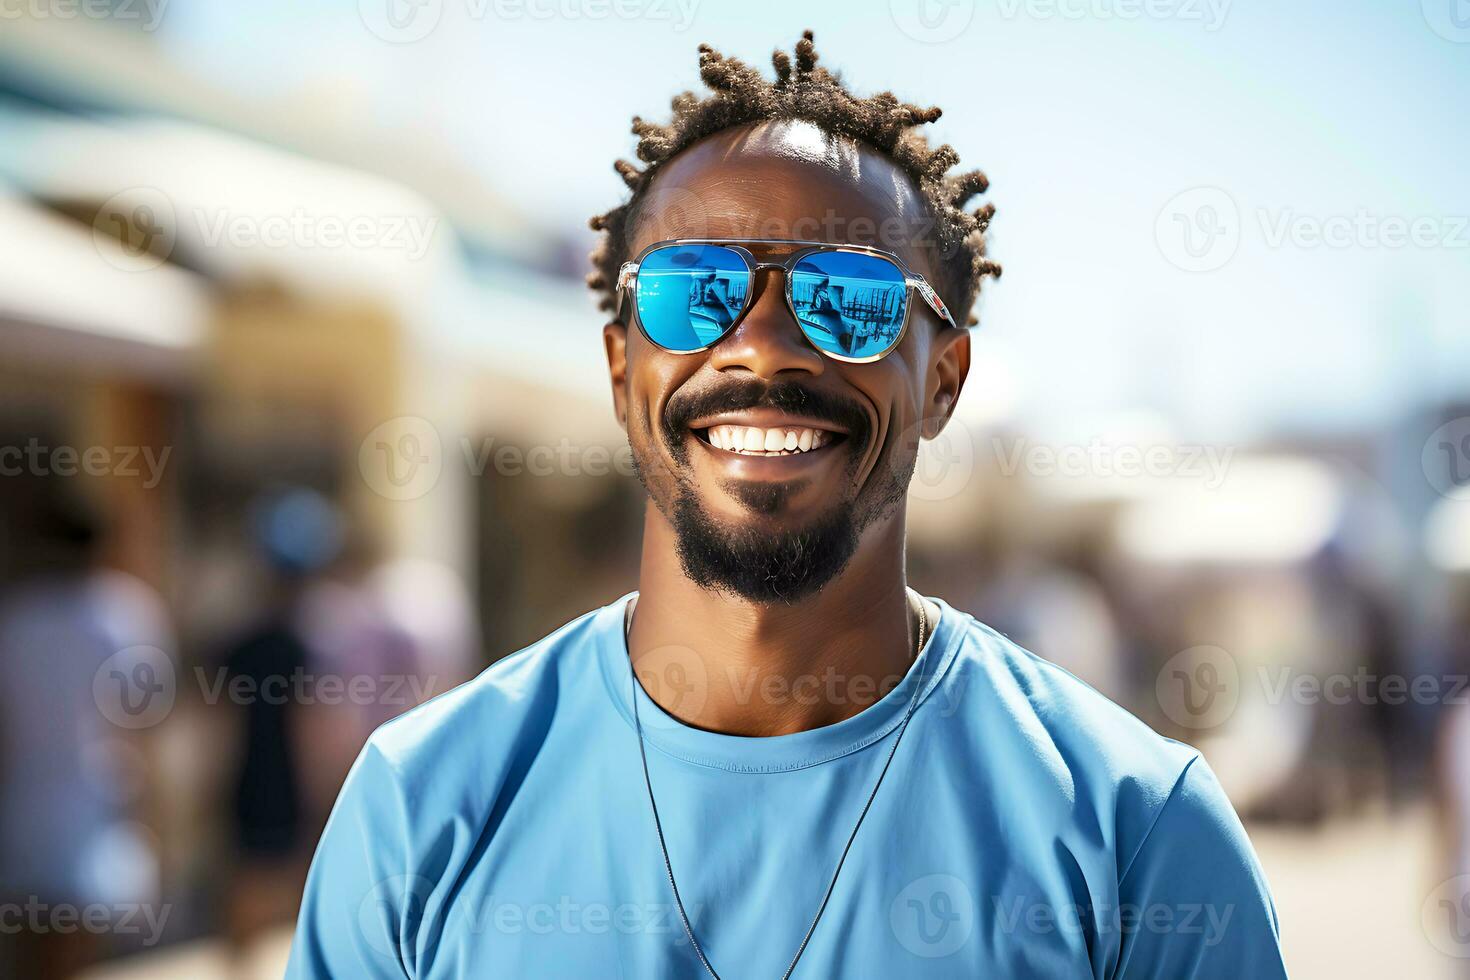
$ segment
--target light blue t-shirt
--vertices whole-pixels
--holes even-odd
[[[916,689],[918,706],[794,977],[1269,978],[1285,976],[1272,900],[1243,828],[1198,752],[1158,735],[1081,682],[941,601],[942,618],[906,678],[882,700],[839,724],[790,735],[758,739],[723,735],[681,725],[631,681],[624,636],[625,598],[581,618],[374,733],[347,780],[311,866],[288,972],[290,978],[690,978],[704,975],[677,916],[647,797],[630,706],[637,696],[651,777],[675,876],[698,940],[723,980],[780,977],[797,950]],[[698,697],[698,677],[671,672],[670,682]]]

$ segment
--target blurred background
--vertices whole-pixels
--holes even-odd
[[[935,134],[992,177],[999,282],[986,286],[970,379],[954,426],[926,449],[911,494],[911,580],[1075,672],[1165,733],[1202,748],[1247,823],[1276,896],[1288,963],[1296,976],[1439,978],[1470,974],[1470,186],[1464,106],[1470,91],[1470,9],[1460,0],[1384,4],[1363,0],[898,0],[866,6],[655,0],[372,0],[307,6],[278,0],[4,0],[0,34],[0,976],[103,980],[280,976],[305,865],[343,773],[373,727],[634,585],[642,501],[607,395],[597,312],[584,286],[589,217],[621,199],[612,159],[631,154],[630,115],[660,116],[674,92],[695,87],[698,42],[759,62],[813,27],[821,55],[856,87],[943,106]]]

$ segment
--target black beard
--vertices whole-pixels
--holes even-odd
[[[861,534],[872,523],[892,513],[905,496],[916,460],[917,441],[887,447],[905,457],[901,463],[880,460],[870,482],[853,501],[834,501],[827,511],[803,528],[773,532],[715,519],[705,510],[694,487],[679,473],[666,473],[670,480],[650,480],[634,445],[634,468],[642,485],[675,531],[678,555],[685,576],[702,588],[727,592],[757,604],[793,603],[823,588],[846,568],[857,548]],[[771,385],[751,382],[722,386],[671,400],[659,429],[677,466],[687,467],[687,421],[706,413],[768,405],[836,421],[849,433],[835,450],[851,454],[847,475],[854,476],[860,449],[868,443],[870,420],[853,402],[812,392],[791,381]],[[778,514],[791,488],[779,485],[741,484],[727,489],[755,513]],[[645,416],[640,427],[649,444],[655,440],[654,429]]]
[[[686,576],[702,588],[725,591],[758,604],[792,603],[821,589],[846,567],[857,547],[860,530],[851,508],[838,506],[806,528],[770,533],[743,526],[726,524],[709,517],[692,491],[681,490],[675,498],[670,518],[675,531],[680,562]]]
[[[803,529],[772,532],[717,520],[706,512],[692,486],[676,480],[671,500],[664,498],[648,481],[634,454],[635,471],[660,512],[669,520],[675,532],[677,552],[684,574],[701,588],[728,592],[756,604],[793,603],[822,589],[846,568],[858,546],[861,533],[871,524],[890,515],[904,499],[917,458],[911,454],[903,465],[880,465],[874,480],[850,506],[838,504]],[[736,494],[757,512],[778,512],[784,497],[783,488],[754,486]]]

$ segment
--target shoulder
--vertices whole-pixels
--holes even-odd
[[[948,688],[949,705],[965,721],[950,733],[972,747],[972,764],[996,771],[997,789],[1047,839],[1060,841],[1075,854],[1091,853],[1106,863],[1096,869],[1113,883],[1120,901],[1146,906],[1227,905],[1239,913],[1230,934],[1245,940],[1231,948],[1253,965],[1228,975],[1281,976],[1275,915],[1263,873],[1243,826],[1207,762],[1195,748],[1163,736],[1064,669],[1042,659],[964,613],[947,610],[961,631],[954,660],[937,694]],[[1155,954],[1129,944],[1137,964]],[[1156,975],[1189,975],[1170,966]]]
[[[951,711],[964,717],[957,736],[975,745],[975,757],[1000,770],[1015,795],[1063,819],[1080,820],[1111,828],[1120,877],[1168,809],[1165,832],[1208,834],[1223,827],[1233,839],[1239,823],[1230,804],[1197,749],[1154,732],[1147,724],[1064,669],[1033,654],[967,614],[947,608],[960,632],[954,659],[937,693]]]
[[[1056,752],[1113,780],[1132,779],[1146,781],[1167,792],[1199,753],[1192,747],[1157,733],[1141,720],[1063,668],[1027,650],[966,613],[948,608],[945,615],[953,616],[960,635],[954,661],[944,680],[947,685],[960,688],[956,695],[969,711],[981,710],[1000,715],[1019,735],[1043,750]]]

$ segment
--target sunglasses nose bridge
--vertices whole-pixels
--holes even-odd
[[[758,307],[765,303],[774,304],[764,309],[761,315],[775,317],[782,322],[793,342],[806,347],[813,347],[797,317],[791,299],[793,268],[792,263],[769,261],[753,263],[751,287],[751,303],[745,314],[748,318]]]
[[[789,305],[784,281],[774,275],[764,276],[757,274],[751,288],[748,304],[741,317],[711,350],[711,364],[715,369],[743,368],[769,381],[783,371],[798,371],[813,375],[821,374],[826,366],[821,355],[807,340]],[[757,272],[783,273],[783,266],[767,263],[757,268]]]

